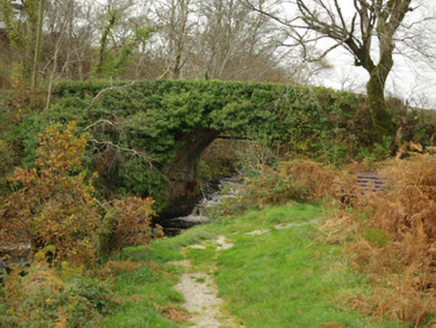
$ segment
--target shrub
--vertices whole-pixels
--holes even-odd
[[[94,196],[94,189],[83,168],[82,163],[87,142],[87,135],[77,136],[76,124],[70,123],[63,132],[60,125],[51,126],[40,137],[40,146],[37,150],[36,167],[31,169],[16,168],[9,180],[17,186],[17,191],[2,199],[0,234],[3,244],[8,243],[15,247],[23,243],[32,242],[33,251],[50,246],[54,247],[56,260],[82,264],[92,264],[101,250],[100,240],[106,241],[109,252],[116,252],[125,246],[145,245],[149,243],[152,237],[150,224],[153,213],[152,206],[154,202],[151,198],[143,199],[136,197],[130,197],[123,199],[116,199],[102,207]]]
[[[108,251],[111,253],[115,253],[121,250],[122,247],[131,246],[145,245],[149,244],[152,238],[152,230],[150,226],[152,216],[155,212],[152,210],[153,200],[150,198],[144,199],[137,197],[129,197],[125,199],[115,199],[108,207],[108,211],[105,216],[109,228],[108,241]]]
[[[44,134],[40,134],[40,146],[37,150],[36,167],[30,169],[16,168],[13,174],[9,179],[19,189],[2,200],[0,234],[2,240],[8,240],[12,243],[21,243],[31,241],[34,250],[41,249],[49,245],[55,246],[56,260],[83,263],[91,263],[95,261],[96,250],[98,249],[98,235],[106,231],[101,223],[100,209],[93,196],[93,188],[90,182],[86,182],[86,171],[83,171],[82,163],[87,139],[86,134],[78,138],[75,123],[70,123],[63,132],[60,125],[50,126]]]
[[[145,245],[149,243],[152,237],[150,225],[153,201],[149,198],[130,197],[122,200],[117,199],[100,206],[94,195],[94,190],[82,166],[82,160],[87,142],[87,135],[77,136],[76,124],[70,123],[63,130],[61,125],[50,126],[40,137],[40,146],[36,152],[36,167],[31,169],[17,168],[9,179],[15,185],[16,191],[0,200],[2,205],[0,209],[0,242],[14,250],[31,241],[35,260],[24,277],[19,276],[23,271],[14,266],[12,272],[4,277],[4,286],[0,290],[0,326],[25,326],[46,327],[50,326],[71,327],[89,327],[100,326],[102,317],[112,311],[117,302],[105,284],[91,277],[90,272],[84,272],[83,265],[94,265],[101,248],[101,239],[107,240],[109,249],[113,254],[125,246]],[[52,255],[56,265],[48,268],[46,260],[48,254]],[[110,265],[109,272],[113,271],[114,265]]]
[[[390,318],[410,323],[416,326],[421,323],[429,323],[436,315],[436,155],[417,155],[409,160],[401,160],[380,172],[391,178],[391,184],[386,192],[360,197],[357,201],[355,211],[341,212],[336,222],[328,223],[326,227],[330,234],[329,239],[334,234],[343,233],[336,238],[345,243],[347,251],[351,254],[357,269],[366,274],[367,279],[378,287],[373,296],[357,303],[360,308],[374,315],[386,315]]]
[[[238,214],[251,208],[262,209],[271,206],[284,204],[292,200],[301,202],[305,202],[323,198],[332,194],[334,190],[335,180],[339,172],[330,167],[307,160],[294,160],[287,162],[282,162],[278,163],[276,168],[265,166],[252,178],[246,178],[245,183],[234,198],[225,199],[217,209],[225,215],[229,215]]]
[[[32,266],[27,276],[21,277],[14,273],[6,278],[4,287],[0,291],[0,300],[2,305],[0,309],[0,327],[47,327],[51,326],[62,327],[91,327],[100,326],[102,317],[112,312],[118,304],[109,288],[102,282],[96,279],[84,276],[82,270],[73,270],[64,268],[64,274],[60,273],[54,269],[49,269],[42,267]]]
[[[314,199],[315,198],[320,199],[332,195],[336,190],[336,180],[340,172],[331,166],[318,163],[308,160],[292,160],[294,161],[278,163],[280,171],[279,175],[287,180],[292,179],[298,182],[299,185],[307,187],[311,192],[310,198]]]

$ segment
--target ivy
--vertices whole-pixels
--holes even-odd
[[[366,100],[364,96],[322,88],[282,84],[163,79],[151,81],[119,82],[112,83],[105,81],[71,82],[60,83],[55,88],[56,103],[41,114],[28,117],[24,124],[30,128],[26,140],[28,159],[32,158],[37,133],[51,122],[65,123],[74,119],[80,129],[86,129],[99,144],[94,143],[89,152],[89,163],[94,163],[108,145],[116,145],[110,162],[105,164],[113,168],[113,175],[105,182],[113,192],[122,188],[145,196],[166,193],[159,185],[166,179],[160,175],[160,169],[175,159],[175,152],[183,136],[200,128],[213,129],[234,136],[246,136],[272,147],[285,147],[289,153],[333,163],[342,163],[362,156],[362,149],[372,149],[386,145],[376,145],[376,139],[369,133],[373,129],[370,115],[365,108]],[[137,154],[124,150],[134,150]]]

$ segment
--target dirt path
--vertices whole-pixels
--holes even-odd
[[[213,279],[213,268],[211,267],[210,273],[199,272],[195,272],[195,268],[190,262],[185,260],[174,264],[177,264],[185,267],[187,273],[183,274],[179,282],[174,288],[183,295],[185,300],[184,307],[191,315],[190,321],[194,327],[206,327],[210,328],[225,327],[234,328],[243,326],[236,321],[224,308],[224,301],[217,296],[218,288]],[[220,236],[216,241],[217,247],[217,251],[233,247],[233,244],[227,241],[224,237]],[[201,245],[192,245],[191,248],[201,249]]]
[[[206,327],[210,328],[221,327],[243,327],[243,325],[239,324],[235,318],[225,311],[224,306],[224,301],[217,296],[218,288],[213,279],[213,273],[215,269],[212,264],[205,274],[204,270],[204,266],[202,271],[198,271],[188,260],[173,263],[185,267],[186,273],[182,275],[180,281],[174,288],[183,295],[185,300],[184,307],[191,315],[190,321],[194,327]],[[234,244],[223,236],[218,236],[214,242],[217,252],[232,248]],[[278,230],[292,228],[315,223],[319,221],[317,219],[306,222],[301,222],[275,225],[274,228]],[[245,233],[246,235],[259,236],[271,232],[271,228],[270,229],[257,230]],[[206,249],[206,246],[201,244],[187,246],[191,249]]]

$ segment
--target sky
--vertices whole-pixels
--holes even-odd
[[[408,51],[409,56],[405,56],[400,54],[394,56],[394,60],[395,64],[389,76],[387,83],[387,95],[391,95],[399,98],[409,103],[413,106],[431,109],[436,109],[436,58],[424,60],[412,52]],[[363,68],[353,66],[354,59],[346,50],[339,48],[328,54],[327,59],[333,68],[327,72],[319,76],[316,82],[325,86],[337,89],[346,89],[363,93],[365,92],[365,85],[369,77],[368,73]],[[405,21],[406,25],[417,21],[425,17],[435,17],[435,20],[430,20],[418,26],[413,26],[420,28],[414,41],[422,41],[423,45],[427,47],[435,47],[431,50],[436,55],[436,20],[436,0],[412,0],[412,4],[417,8],[413,12],[409,13]],[[346,16],[350,21],[354,11],[353,0],[338,0]],[[290,17],[295,10],[294,5],[284,1],[282,6]],[[326,49],[332,44],[327,41],[317,45],[319,49]],[[405,48],[396,50],[405,51]]]

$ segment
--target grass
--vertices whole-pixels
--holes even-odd
[[[322,211],[320,207],[298,204],[258,211],[251,211],[237,218],[224,218],[213,223],[196,227],[177,237],[159,240],[148,250],[144,248],[131,248],[124,251],[122,258],[141,262],[145,264],[140,270],[118,277],[116,283],[119,294],[128,300],[133,295],[139,295],[144,299],[140,302],[128,302],[113,316],[107,321],[107,327],[174,327],[178,325],[164,318],[159,310],[161,306],[172,305],[180,306],[183,297],[172,290],[183,269],[167,264],[168,261],[181,260],[186,256],[198,271],[210,269],[211,265],[216,268],[214,275],[219,288],[219,296],[226,301],[227,309],[248,327],[318,327],[323,324],[330,323],[342,324],[347,327],[404,327],[399,324],[388,322],[381,323],[375,322],[349,307],[350,299],[354,296],[367,293],[369,287],[363,283],[362,278],[348,269],[346,260],[339,246],[326,245],[317,240],[318,235],[317,224],[298,226],[288,229],[280,230],[274,229],[274,224],[309,221],[322,216]],[[216,253],[213,241],[218,235],[222,235],[235,244],[233,248]],[[186,249],[185,256],[181,252],[182,248],[192,244],[204,244],[206,249]],[[258,229],[270,229],[268,233],[256,236],[244,234]],[[158,271],[150,269],[150,263],[159,268]]]
[[[170,305],[183,303],[183,297],[171,288],[177,283],[177,276],[181,273],[181,269],[173,265],[163,264],[170,259],[180,259],[182,255],[178,252],[166,247],[162,241],[158,241],[153,246],[153,248],[135,247],[125,249],[118,259],[120,261],[128,260],[141,263],[141,268],[130,272],[124,272],[116,274],[115,288],[119,298],[123,303],[120,309],[105,322],[105,327],[128,327],[137,328],[151,327],[149,328],[159,327],[166,328],[177,327],[177,324],[166,318],[162,313],[162,307]]]

